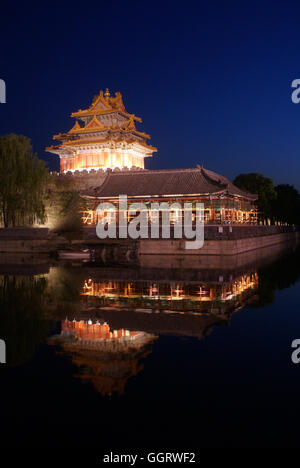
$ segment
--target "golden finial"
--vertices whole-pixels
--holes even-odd
[[[110,97],[110,93],[107,87],[104,95],[106,97],[104,98],[109,98]]]

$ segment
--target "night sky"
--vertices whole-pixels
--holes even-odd
[[[58,170],[58,157],[44,151],[45,147],[51,144],[53,134],[67,131],[75,124],[69,113],[90,106],[93,97],[101,89],[109,88],[111,92],[121,91],[127,111],[141,117],[143,121],[137,128],[151,135],[150,144],[158,148],[152,159],[147,160],[147,168],[164,168],[195,167],[197,163],[232,178],[240,173],[259,172],[274,178],[275,183],[290,183],[300,189],[300,106],[291,102],[291,82],[300,76],[300,4],[295,2],[198,2],[110,1],[100,2],[21,2],[0,3],[0,33],[1,45],[0,78],[7,82],[7,104],[0,104],[0,134],[19,133],[31,138],[34,149],[42,159],[46,160],[51,170]]]

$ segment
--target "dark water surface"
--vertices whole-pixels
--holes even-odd
[[[86,447],[177,447],[181,444],[192,444],[200,447],[299,447],[300,427],[300,365],[293,364],[291,342],[300,336],[300,250],[293,246],[276,247],[233,259],[211,258],[192,260],[158,258],[145,260],[142,266],[49,263],[42,258],[29,262],[3,262],[0,267],[0,337],[6,341],[7,364],[0,364],[2,441],[11,446]]]

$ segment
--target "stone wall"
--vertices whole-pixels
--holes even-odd
[[[52,172],[51,175],[53,187],[71,187],[75,190],[81,191],[100,186],[104,181],[107,173],[100,169],[101,170],[81,171],[77,171],[73,172],[63,173]]]
[[[139,243],[139,255],[157,255],[161,254],[166,255],[172,255],[176,254],[187,255],[234,255],[261,248],[275,245],[281,243],[298,242],[300,238],[300,233],[298,232],[285,232],[267,235],[268,234],[262,235],[264,234],[249,237],[230,239],[217,239],[209,240],[205,239],[203,247],[200,249],[185,249],[185,240],[180,239],[166,240],[160,239],[156,240],[146,239],[141,239]]]
[[[277,234],[293,232],[296,230],[296,226],[279,226],[271,225],[273,226],[261,225],[205,225],[204,230],[204,236],[205,240],[233,240],[249,238],[264,236],[268,236]]]
[[[21,227],[0,229],[0,253],[47,253],[54,252],[59,248],[65,248],[69,245],[67,239],[50,232],[48,228],[37,228],[29,227],[27,228]]]
[[[47,219],[46,218],[45,226],[51,229],[58,229],[63,216],[63,193],[70,192],[78,192],[101,186],[105,179],[106,173],[101,170],[97,171],[93,170],[89,172],[85,171],[75,171],[74,173],[60,174],[55,172],[50,174],[50,178],[47,196],[45,202],[46,215]]]
[[[95,227],[84,228],[82,235],[70,240],[46,228],[18,228],[0,229],[0,252],[28,252],[32,253],[43,252],[54,252],[60,249],[69,248],[71,244],[78,249],[88,246],[96,251],[97,255],[101,257],[103,261],[125,259],[127,263],[135,260],[140,255],[175,255],[183,256],[192,255],[196,256],[211,255],[234,255],[245,252],[282,243],[298,242],[300,238],[300,231],[293,226],[232,226],[232,231],[229,226],[206,226],[204,246],[197,250],[191,250],[185,249],[185,239],[139,239],[135,240],[129,239],[109,239],[101,240],[96,235]],[[220,233],[220,227],[224,228]]]

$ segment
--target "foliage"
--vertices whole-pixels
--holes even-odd
[[[10,134],[0,137],[0,203],[1,221],[5,227],[31,225],[37,222],[44,222],[45,218],[44,195],[48,177],[48,171],[46,170],[44,162],[38,159],[37,155],[32,153],[32,149],[30,141],[26,136]]]
[[[258,205],[259,216],[260,220],[269,219],[273,222],[277,222],[300,225],[300,194],[292,185],[286,184],[281,184],[274,187],[274,184],[272,179],[256,173],[252,173],[248,174],[241,174],[234,179],[233,183],[240,188],[251,193],[256,193],[258,196],[257,207]]]
[[[63,191],[59,193],[59,197],[58,220],[57,231],[65,234],[70,233],[70,234],[74,233],[78,239],[78,234],[82,233],[82,223],[80,213],[80,206],[81,200],[78,192],[74,191]]]
[[[272,219],[273,217],[273,209],[277,194],[275,189],[273,180],[258,173],[250,173],[248,174],[241,174],[236,177],[233,182],[236,186],[251,193],[258,195],[257,203],[259,219],[261,220]]]
[[[283,223],[294,224],[300,225],[300,195],[298,191],[291,185],[287,184],[281,184],[275,187],[277,195],[276,203],[275,201],[273,208],[274,217],[279,221]]]

